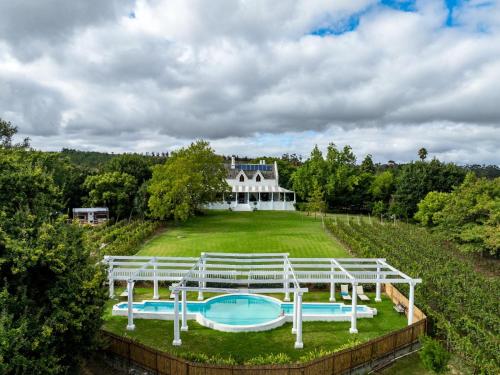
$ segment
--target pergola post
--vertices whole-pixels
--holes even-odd
[[[201,277],[199,278],[205,278],[204,275],[206,261],[205,260],[205,253],[201,253],[202,260],[199,266],[199,271],[203,271],[202,272],[200,275]],[[200,290],[198,292],[198,301],[202,301],[204,298],[203,292],[204,291]],[[198,286],[201,288],[205,287],[206,283],[205,281],[202,281],[198,283]]]
[[[376,293],[375,302],[381,302],[381,282],[377,282],[376,285]],[[381,277],[380,272],[380,264],[377,260],[377,270],[376,277],[378,281]]]
[[[296,339],[294,347],[297,349],[299,349],[303,348],[302,333],[302,292],[298,292],[297,295],[297,320],[296,335]]]
[[[351,308],[352,306],[351,315],[351,327],[349,331],[352,334],[358,333],[357,326],[357,283],[353,281],[352,286],[352,303]]]
[[[292,317],[293,315],[292,322],[292,334],[296,334],[297,330],[297,292],[294,292],[293,304],[293,308]]]
[[[284,279],[287,280],[283,283],[283,287],[285,290],[284,302],[288,302],[290,301],[289,284],[289,278],[288,274],[289,270],[288,263],[288,258],[286,255],[284,258]]]
[[[127,286],[128,302],[127,307],[128,305],[128,312],[127,314],[128,318],[128,322],[126,328],[127,330],[131,331],[135,329],[135,327],[133,317],[133,291],[134,283],[130,278],[127,282]]]
[[[182,343],[180,336],[179,323],[179,293],[178,289],[173,291],[174,297],[174,338],[172,344],[174,346],[180,346]]]
[[[153,284],[154,282],[154,288],[153,299],[157,300],[158,299],[160,298],[158,288],[157,268],[157,260],[158,259],[154,258],[154,279]]]
[[[182,300],[182,322],[181,331],[188,331],[187,318],[187,307],[186,294],[186,290],[182,290],[181,294]]]
[[[413,281],[412,280],[409,284],[409,297],[408,316],[408,325],[410,325],[413,323],[414,307],[414,291],[415,285]]]
[[[109,289],[109,298],[112,299],[115,297],[114,292],[114,282],[113,271],[113,267],[114,266],[110,265],[108,273]]]
[[[334,273],[334,264],[332,260],[331,265],[331,272],[330,279],[332,280],[330,283],[330,296],[329,300],[330,302],[334,302],[336,301],[335,296],[335,287],[334,276],[333,271]]]

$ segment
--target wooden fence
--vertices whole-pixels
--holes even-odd
[[[414,324],[374,339],[351,348],[322,357],[307,363],[283,365],[249,366],[239,365],[231,366],[194,363],[144,345],[127,338],[105,331],[101,331],[103,337],[108,343],[106,351],[120,357],[131,365],[136,365],[158,375],[292,375],[327,375],[350,374],[352,370],[366,366],[372,367],[375,363],[392,356],[396,358],[396,354],[406,348],[416,346],[419,337],[427,332],[427,318],[423,312],[415,306],[414,311]],[[395,304],[400,303],[408,307],[408,301],[406,297],[390,284],[385,284],[385,292]]]

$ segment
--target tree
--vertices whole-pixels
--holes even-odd
[[[317,182],[314,182],[313,189],[309,198],[308,199],[308,203],[307,207],[309,212],[314,212],[315,219],[317,213],[323,213],[325,210],[324,194],[321,188]]]
[[[427,158],[428,153],[426,149],[427,148],[420,148],[418,151],[418,155],[422,162],[423,161]]]
[[[213,202],[218,194],[229,193],[229,187],[225,181],[226,173],[222,158],[216,155],[210,147],[208,142],[199,140],[188,147],[172,153],[170,157],[163,165],[158,165],[153,168],[153,176],[148,185],[148,192],[150,193],[149,206],[152,216],[161,219],[173,218],[180,221],[184,221],[195,214],[206,203]]]
[[[418,210],[414,217],[414,219],[426,226],[432,226],[436,225],[436,221],[437,219],[436,214],[442,211],[448,201],[450,197],[450,193],[438,192],[433,191],[428,193],[423,200],[418,203]]]
[[[13,137],[18,131],[18,127],[14,126],[9,122],[5,121],[0,118],[0,148],[29,148],[29,138],[25,138],[22,143],[16,144],[12,144]]]
[[[434,213],[432,217],[438,228],[451,239],[457,242],[461,250],[467,252],[486,252],[496,256],[500,251],[500,178],[489,180],[485,178],[477,178],[473,173],[469,173],[462,184],[450,194],[441,210]]]
[[[330,143],[327,150],[326,163],[327,177],[327,181],[325,190],[328,203],[332,206],[339,206],[344,207],[350,204],[352,204],[351,195],[355,188],[360,182],[359,176],[357,172],[356,162],[356,158],[350,146],[346,146],[341,150],[338,149],[334,143]]]
[[[108,172],[116,172],[125,173],[130,175],[136,178],[138,186],[139,186],[144,182],[150,179],[152,174],[151,169],[153,162],[151,157],[145,157],[140,155],[128,154],[123,154],[113,158],[105,165],[104,170]]]
[[[126,173],[114,172],[108,172],[101,174],[87,177],[84,183],[84,187],[89,191],[89,195],[88,202],[90,205],[105,206],[109,208],[112,215],[117,219],[132,214],[133,206],[133,202],[137,187],[137,180],[132,176]]]
[[[51,157],[44,158],[38,153],[14,147],[0,148],[0,370],[2,374],[74,373],[79,359],[94,347],[96,333],[100,327],[106,293],[103,283],[105,275],[102,269],[91,260],[82,237],[82,228],[66,223],[66,218],[57,214],[61,207],[61,190],[54,181],[61,176],[56,176],[59,167],[52,168]]]
[[[454,186],[458,186],[463,180],[465,174],[464,170],[451,163],[447,164],[434,159],[430,163],[419,161],[410,163],[403,166],[396,180],[396,188],[390,208],[391,214],[408,218],[413,216],[417,210],[417,204],[431,191],[446,192],[450,192]]]
[[[322,153],[316,145],[311,152],[309,159],[304,162],[292,175],[291,179],[293,188],[299,198],[304,200],[308,198],[313,189],[314,183],[316,183],[321,187],[326,186],[327,174],[326,163]]]
[[[372,155],[370,154],[368,154],[363,160],[360,167],[361,171],[364,172],[373,174],[377,171],[373,162]]]
[[[47,374],[74,373],[79,361],[96,347],[96,335],[102,323],[103,310],[106,299],[106,290],[104,286],[105,272],[100,266],[90,261],[89,253],[84,244],[81,228],[67,223],[63,217],[53,223],[46,223],[37,228],[32,226],[31,234],[22,237],[9,235],[4,229],[0,220],[0,338],[0,374]],[[16,221],[19,226],[33,225],[29,215],[16,215]]]

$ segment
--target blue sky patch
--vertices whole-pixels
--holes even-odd
[[[398,10],[408,12],[415,12],[416,10],[416,0],[380,0],[380,4]]]
[[[310,32],[311,35],[321,36],[322,37],[330,35],[340,35],[354,30],[358,27],[360,19],[360,14],[354,14],[345,19],[326,26],[319,27]]]

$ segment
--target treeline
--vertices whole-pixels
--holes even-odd
[[[301,200],[306,202],[312,198],[318,188],[324,198],[327,208],[332,211],[344,211],[390,216],[394,215],[400,218],[411,218],[417,210],[417,205],[429,191],[449,192],[463,181],[466,174],[465,169],[452,163],[443,163],[436,159],[426,162],[427,152],[424,148],[419,151],[420,161],[399,165],[393,162],[386,165],[375,164],[371,155],[367,155],[358,165],[355,155],[350,147],[346,146],[341,149],[331,142],[324,156],[317,146],[312,151],[310,157],[293,171],[290,178],[291,186],[296,192]]]

